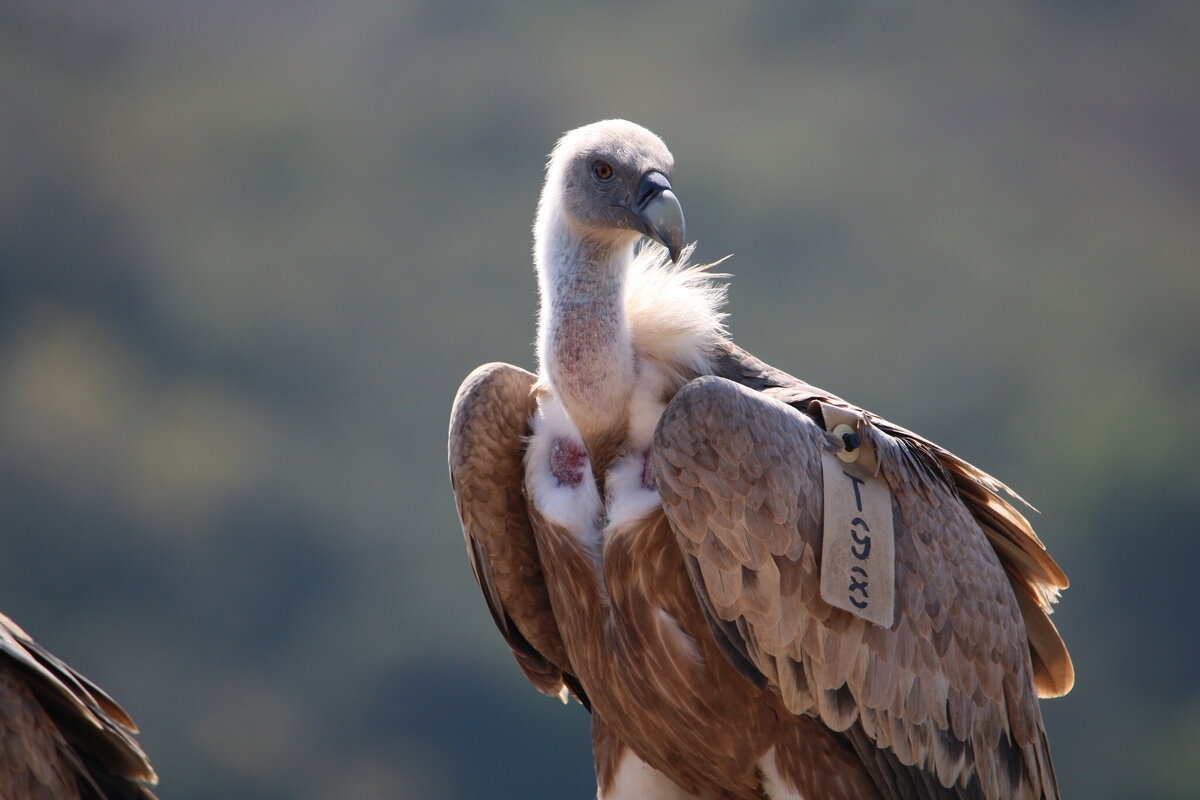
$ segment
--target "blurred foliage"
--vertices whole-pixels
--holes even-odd
[[[733,253],[732,325],[738,340],[761,357],[928,435],[1004,479],[1041,509],[1038,530],[1075,582],[1055,617],[1078,663],[1078,688],[1043,707],[1067,796],[1188,798],[1200,795],[1199,584],[1193,573],[1200,502],[1200,319],[1200,12],[1191,3],[1019,2],[1006,4],[714,3],[253,2],[8,0],[0,23],[0,606],[51,648],[109,688],[139,719],[166,798],[587,797],[592,790],[586,714],[536,695],[520,678],[469,577],[444,468],[444,427],[456,383],[478,362],[503,359],[530,366],[535,300],[528,236],[545,154],[561,130],[611,115],[631,118],[662,134],[677,155],[676,185],[705,259]]]

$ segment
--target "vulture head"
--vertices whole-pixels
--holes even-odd
[[[567,240],[586,240],[593,245],[619,247],[631,245],[641,234],[663,244],[676,262],[684,245],[685,229],[682,208],[669,183],[674,159],[662,140],[647,129],[625,120],[605,120],[570,131],[560,139],[550,157],[536,225],[539,243]],[[556,226],[565,226],[567,231],[553,231]]]

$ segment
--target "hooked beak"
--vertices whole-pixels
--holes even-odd
[[[679,201],[671,189],[671,184],[663,173],[656,171],[649,171],[643,176],[639,185],[636,203],[636,210],[643,225],[643,233],[666,247],[673,262],[678,262],[685,241],[685,226],[682,208]]]

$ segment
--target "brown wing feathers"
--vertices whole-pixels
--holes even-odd
[[[550,695],[560,694],[565,680],[582,702],[584,695],[570,675],[566,653],[553,616],[524,495],[523,439],[529,435],[529,420],[535,408],[535,375],[511,365],[495,363],[478,367],[462,384],[455,399],[449,431],[449,467],[472,569],[492,615],[523,671],[539,690]]]
[[[0,735],[3,739],[0,755],[4,768],[0,781],[0,792],[7,796],[27,798],[61,798],[82,797],[151,799],[155,796],[140,782],[153,783],[158,781],[153,769],[132,736],[137,730],[130,716],[102,690],[38,644],[8,618],[0,614],[0,706]]]
[[[991,543],[1014,588],[1023,616],[1033,658],[1035,684],[1040,697],[1055,697],[1069,692],[1074,683],[1074,671],[1068,650],[1048,616],[1060,590],[1070,585],[1067,577],[1050,556],[1025,517],[1001,497],[1002,492],[1024,503],[1023,499],[1004,484],[941,447],[908,430],[858,408],[761,361],[736,346],[729,346],[718,360],[716,373],[733,381],[765,393],[806,412],[814,400],[839,405],[863,413],[877,430],[886,433],[876,445],[891,451],[893,462],[904,465],[908,473],[923,473],[935,485],[951,485]]]
[[[824,603],[818,595],[820,547],[820,451],[828,442],[822,430],[802,413],[760,393],[717,378],[702,378],[681,390],[662,417],[654,451],[661,497],[698,584],[715,616],[714,628],[744,640],[731,645],[774,684],[793,713],[813,714],[856,746],[871,742],[870,752],[860,753],[882,785],[895,785],[897,796],[930,796],[921,786],[933,782],[957,796],[1056,797],[1035,696],[1021,608],[1001,561],[964,503],[946,480],[934,480],[947,466],[925,463],[925,453],[882,430],[875,430],[882,467],[895,496],[897,620],[892,628],[879,628]],[[828,398],[797,381],[788,399]],[[743,363],[743,372],[762,377],[761,390],[782,379]]]

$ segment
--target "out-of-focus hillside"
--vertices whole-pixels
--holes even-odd
[[[81,4],[11,0],[0,11],[0,610],[114,693],[141,723],[167,799],[587,797],[592,790],[586,714],[538,696],[519,676],[470,579],[445,472],[444,431],[456,383],[477,363],[501,359],[532,367],[535,301],[528,234],[545,156],[560,131],[607,116],[629,117],[662,134],[677,156],[676,186],[703,259],[732,254],[731,329],[757,355],[931,437],[1006,481],[1042,510],[1034,524],[1074,581],[1055,618],[1077,661],[1076,691],[1043,706],[1064,793],[1085,798],[1188,798],[1200,795],[1199,584],[1191,573],[1200,507],[1200,149],[1200,9],[1184,3],[1012,3],[1005,6],[859,3],[693,4],[199,2]]]

